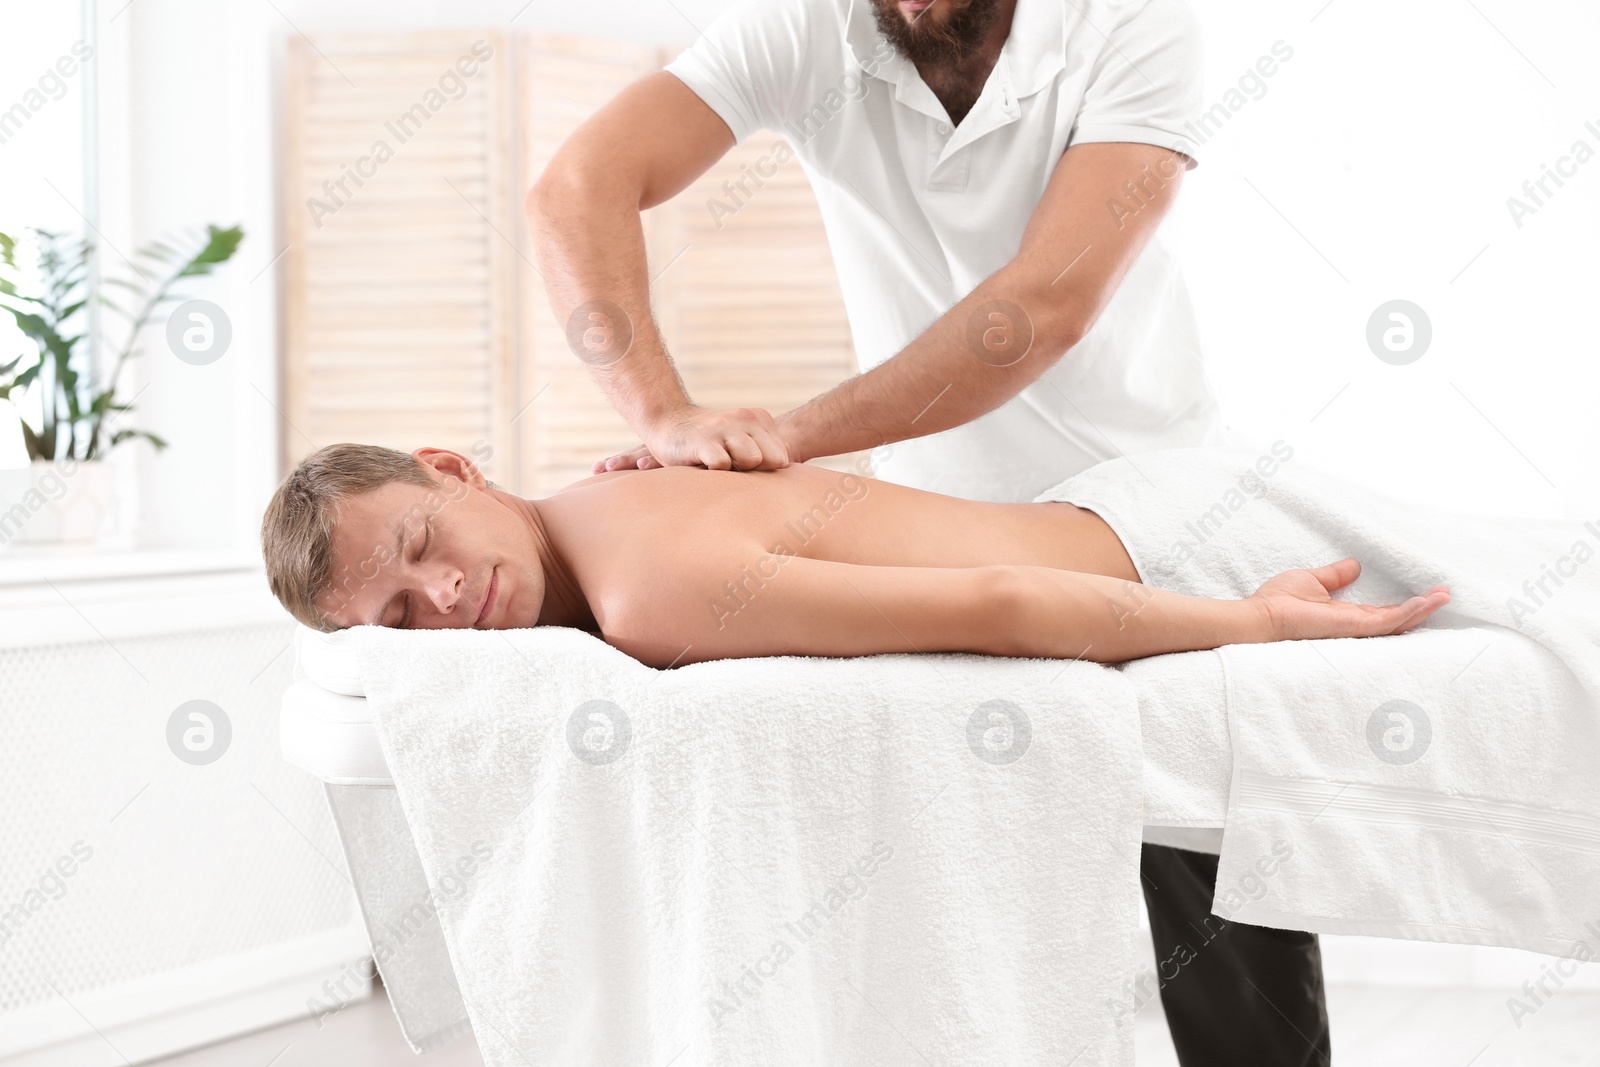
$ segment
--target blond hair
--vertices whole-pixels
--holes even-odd
[[[406,452],[380,446],[340,443],[323,447],[305,457],[278,487],[265,510],[261,530],[262,551],[270,590],[296,620],[313,629],[329,633],[339,628],[316,603],[332,579],[332,536],[339,505],[345,499],[397,482],[433,487],[436,483],[430,469]]]

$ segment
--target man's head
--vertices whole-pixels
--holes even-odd
[[[878,29],[895,49],[914,63],[940,64],[963,62],[974,54],[1000,13],[1000,0],[871,0]]]
[[[309,627],[328,632],[363,623],[411,628],[534,626],[545,595],[537,535],[516,499],[500,492],[465,455],[442,449],[420,448],[409,454],[384,447],[344,443],[327,446],[307,456],[277,489],[264,515],[260,537],[270,590],[296,619]],[[492,586],[494,602],[484,605]]]

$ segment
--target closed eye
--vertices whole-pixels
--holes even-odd
[[[425,525],[425,536],[422,546],[417,555],[415,562],[420,562],[431,544],[433,526],[431,516]],[[406,606],[399,624],[399,628],[409,628],[411,619],[413,598],[407,593],[406,600]]]

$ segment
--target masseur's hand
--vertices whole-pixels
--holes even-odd
[[[1413,628],[1451,600],[1447,586],[1439,585],[1400,604],[1382,606],[1359,604],[1333,599],[1331,593],[1352,583],[1362,571],[1358,560],[1347,558],[1323,567],[1285,571],[1264,583],[1245,601],[1257,604],[1265,618],[1269,641],[1374,636],[1397,634]]]
[[[765,409],[757,408],[709,409],[689,404],[661,417],[650,429],[646,441],[635,448],[593,464],[593,474],[632,468],[645,469],[676,465],[697,466],[719,470],[771,470],[787,466],[791,460],[789,450],[778,429],[775,418]]]

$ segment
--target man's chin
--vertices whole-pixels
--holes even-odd
[[[898,3],[873,3],[873,12],[879,31],[903,57],[913,62],[934,64],[961,61],[971,56],[981,44],[998,13],[998,0],[973,0],[965,6],[952,11],[943,4],[913,10]]]

